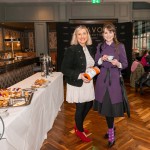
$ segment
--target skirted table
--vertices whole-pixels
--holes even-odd
[[[47,87],[43,88],[39,88],[34,94],[30,105],[26,106],[18,107],[11,107],[7,110],[9,114],[8,116],[4,117],[3,118],[5,126],[5,130],[4,134],[3,139],[0,140],[0,149],[3,150],[39,150],[41,147],[43,142],[47,137],[47,133],[52,127],[55,119],[57,115],[64,100],[63,76],[61,72],[54,72],[52,75],[47,77],[46,79],[50,81],[50,82]],[[41,79],[41,73],[37,73],[12,86],[12,88],[29,88],[33,84],[36,79]]]

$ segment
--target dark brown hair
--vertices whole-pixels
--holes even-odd
[[[118,52],[118,46],[120,42],[117,40],[116,32],[116,28],[114,24],[110,23],[106,23],[108,24],[104,24],[102,31],[104,34],[104,30],[107,29],[110,31],[112,31],[114,33],[114,37],[113,40],[115,44],[116,49]]]

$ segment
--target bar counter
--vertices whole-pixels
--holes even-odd
[[[28,58],[24,58],[21,60],[10,60],[0,61],[0,88],[6,88],[16,83],[21,81],[26,78],[34,74],[33,68],[34,68],[36,62],[38,62],[39,58],[37,57],[26,57]]]
[[[4,59],[0,59],[0,74],[6,73],[6,72],[17,69],[18,68],[33,64],[37,62],[38,62],[39,58],[37,57],[27,57],[25,58],[20,59],[22,60],[16,59],[18,60]]]

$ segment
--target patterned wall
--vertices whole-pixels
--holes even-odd
[[[57,39],[56,32],[55,31],[51,31],[50,33],[49,31],[49,49],[52,50],[56,50],[57,48]]]
[[[0,27],[0,51],[7,50],[12,50],[12,48],[13,46],[13,50],[24,50],[26,48],[30,50],[35,51],[35,44],[34,37],[34,33],[33,31],[29,31],[23,32],[25,31],[20,31],[16,30],[3,27]],[[13,42],[11,42],[11,37],[13,40]],[[25,34],[26,32],[26,36]]]
[[[33,51],[35,51],[34,42],[34,33],[32,32],[28,32],[29,44],[29,49]]]
[[[2,28],[0,28],[0,51],[4,50],[3,49],[3,41],[2,32]]]
[[[15,39],[20,39],[20,32],[18,31],[13,30],[4,28],[3,32],[4,30],[4,39],[12,39],[10,38]],[[12,50],[13,47],[13,50],[20,50],[21,49],[21,45],[20,42],[17,42],[13,40],[13,42],[7,41],[4,42],[5,50]]]

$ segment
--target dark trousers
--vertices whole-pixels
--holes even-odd
[[[91,102],[77,103],[76,104],[75,121],[76,125],[76,126],[79,131],[82,132],[84,131],[83,127],[83,123],[85,118],[87,115],[89,111],[92,107],[93,103],[93,101],[89,101]]]

